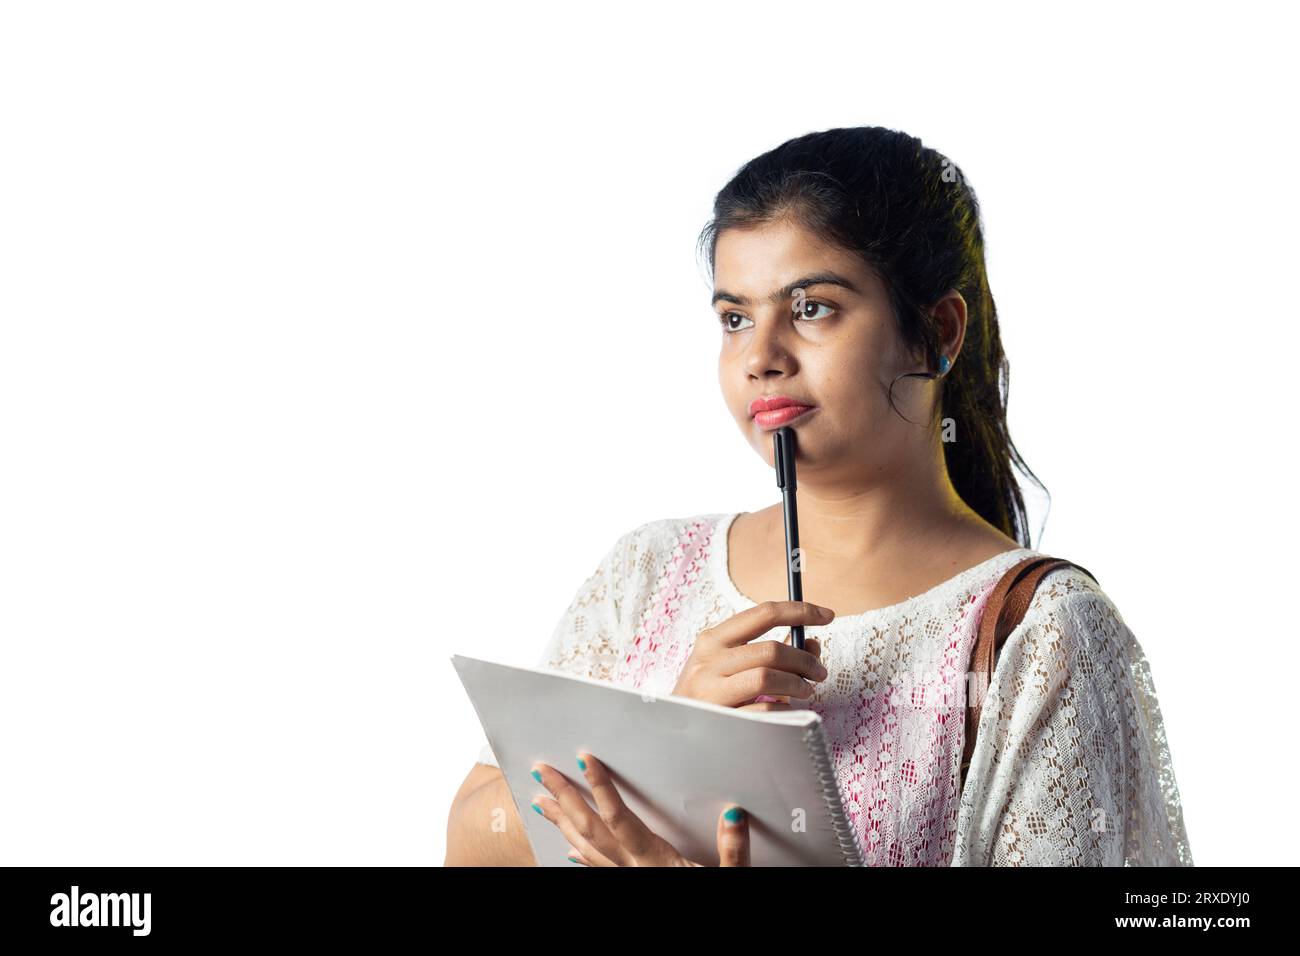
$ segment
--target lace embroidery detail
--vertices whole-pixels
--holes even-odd
[[[822,715],[837,768],[837,778],[850,820],[857,829],[867,865],[945,866],[950,860],[957,833],[961,755],[963,751],[967,668],[983,608],[997,580],[995,576],[961,599],[951,620],[914,613],[903,615],[893,629],[873,626],[862,671],[867,680],[855,689],[852,671],[839,684],[840,692],[828,698],[815,694],[811,707]],[[838,717],[844,701],[856,698],[851,726]],[[918,649],[935,648],[937,655],[913,654],[913,642]]]
[[[1112,603],[1089,577],[1073,569],[1058,569],[1043,580],[1021,627],[1012,632],[1002,650],[990,685],[962,804],[954,865],[1193,866],[1162,718],[1144,653]]]
[[[960,789],[967,663],[988,594],[1005,569],[1037,551],[1018,548],[995,557],[906,602],[805,629],[822,642],[822,659],[830,673],[808,703],[822,718],[842,797],[864,850],[873,865],[1193,865],[1169,750],[1147,658],[1112,603],[1090,578],[1073,568],[1055,569],[1043,579],[1020,626],[1007,638],[990,681],[965,788]],[[660,694],[670,693],[698,635],[751,605],[727,576],[726,535],[734,513],[650,521],[620,537],[575,595],[553,631],[539,664]],[[775,629],[758,639],[784,640],[787,629]],[[479,760],[496,765],[486,743]]]
[[[681,609],[683,597],[695,588],[704,562],[707,558],[712,529],[708,522],[693,519],[687,526],[676,542],[659,578],[652,601],[613,679],[617,683],[642,689],[648,675],[654,672],[673,675],[674,683],[690,653],[697,635],[688,628],[673,628],[673,622]]]

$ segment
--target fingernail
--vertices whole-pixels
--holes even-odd
[[[585,760],[579,755],[577,758],[577,763],[580,769],[584,772],[586,771],[587,767]]]
[[[544,815],[544,811],[542,809],[538,804],[532,802],[531,806],[539,815]]]
[[[567,859],[572,862],[576,864],[580,863],[581,861],[573,856],[568,856]]]
[[[831,617],[835,614],[830,608],[820,607],[821,614],[825,617]]]
[[[829,673],[825,666],[819,666],[818,670],[819,678],[823,680],[827,678]]]
[[[539,771],[535,769],[531,770],[531,774],[539,783],[542,782],[542,777]]]
[[[745,818],[745,814],[744,810],[738,807],[734,807],[727,810],[724,814],[724,818],[730,826],[737,826],[741,824]]]

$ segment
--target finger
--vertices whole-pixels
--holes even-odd
[[[787,702],[777,701],[767,701],[765,700],[741,705],[736,708],[738,710],[757,710],[761,711],[784,710],[790,710],[794,708]]]
[[[628,866],[626,854],[605,828],[599,817],[591,811],[584,796],[556,769],[544,763],[538,763],[533,766],[533,775],[552,793],[550,797],[538,795],[533,802],[534,808],[557,827],[565,838],[594,866]],[[592,837],[596,830],[600,831],[599,845]]]
[[[767,667],[787,671],[814,681],[824,680],[828,675],[827,670],[816,654],[806,649],[794,648],[791,644],[769,639],[762,639],[724,652],[720,658],[719,669],[722,676],[728,677],[754,667]]]
[[[554,798],[539,796],[534,798],[533,807],[557,828],[565,838],[570,841],[571,846],[579,846],[583,848],[577,853],[587,865],[601,867],[615,867],[619,865],[598,852],[576,831]]]
[[[591,867],[616,868],[623,865],[614,861],[591,845],[575,828],[556,802],[552,800],[540,801],[544,805],[549,804],[547,812],[555,814],[557,827],[563,836],[570,841],[571,849],[569,856],[572,861]]]
[[[592,755],[584,751],[579,753],[579,761],[585,764],[584,774],[591,788],[598,807],[600,819],[632,858],[640,864],[649,863],[662,842],[625,804],[614,784],[610,773],[603,763]]]
[[[805,636],[804,646],[804,650],[810,652],[820,660],[821,656],[821,642],[817,637]],[[789,646],[793,646],[792,640],[793,636],[792,632],[787,632],[784,643]]]
[[[766,601],[740,612],[700,635],[701,640],[708,634],[708,639],[720,647],[736,647],[746,644],[777,627],[800,625],[817,626],[829,623],[835,617],[832,610],[805,601]]]
[[[804,643],[804,650],[814,655],[820,664],[822,648],[820,640],[816,637],[806,636]],[[793,633],[788,631],[786,637],[783,643],[788,646],[793,646]],[[814,680],[823,680],[827,678],[814,678]],[[784,699],[788,701],[788,697]]]
[[[820,655],[820,642],[819,638],[805,634],[804,649]],[[787,631],[783,642],[788,645],[792,645],[792,641],[793,635],[792,631]]]
[[[748,814],[741,808],[734,805],[724,809],[718,820],[717,843],[720,867],[750,867],[750,847]]]
[[[815,685],[795,674],[767,667],[756,667],[723,679],[719,685],[719,695],[726,705],[734,707],[741,703],[758,701],[759,696],[769,698],[790,698],[811,699],[816,693]]]
[[[574,847],[570,845],[567,857],[572,863],[588,866],[592,865],[583,858],[581,852]]]
[[[742,647],[727,649],[718,665],[721,674],[716,701],[724,706],[737,707],[744,704],[784,698],[787,703],[790,697],[813,698],[816,684],[829,676],[828,670],[814,654],[774,640],[764,639]]]

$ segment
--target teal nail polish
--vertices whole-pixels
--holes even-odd
[[[744,820],[745,816],[744,810],[738,807],[732,807],[724,813],[724,818],[730,823],[734,825],[739,823]]]
[[[530,804],[534,810],[540,815],[544,815],[544,812],[540,806],[535,803]]]
[[[531,771],[532,776],[540,783],[542,781],[542,776],[538,770],[535,769]]]
[[[577,761],[578,765],[581,770],[585,772],[587,768],[586,762],[578,755]]]
[[[570,856],[566,858],[572,862],[576,863],[580,863],[580,861],[576,858],[572,856]]]

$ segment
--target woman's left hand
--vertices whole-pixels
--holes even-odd
[[[687,860],[669,843],[654,833],[624,804],[603,764],[587,752],[578,754],[580,766],[596,800],[597,811],[590,808],[582,792],[554,767],[540,763],[534,765],[533,776],[546,787],[552,797],[539,796],[532,805],[548,820],[557,826],[574,849],[569,858],[587,866],[676,866],[689,867],[709,865]],[[717,850],[721,866],[751,866],[747,816],[741,808],[729,805],[720,814],[717,825]]]

